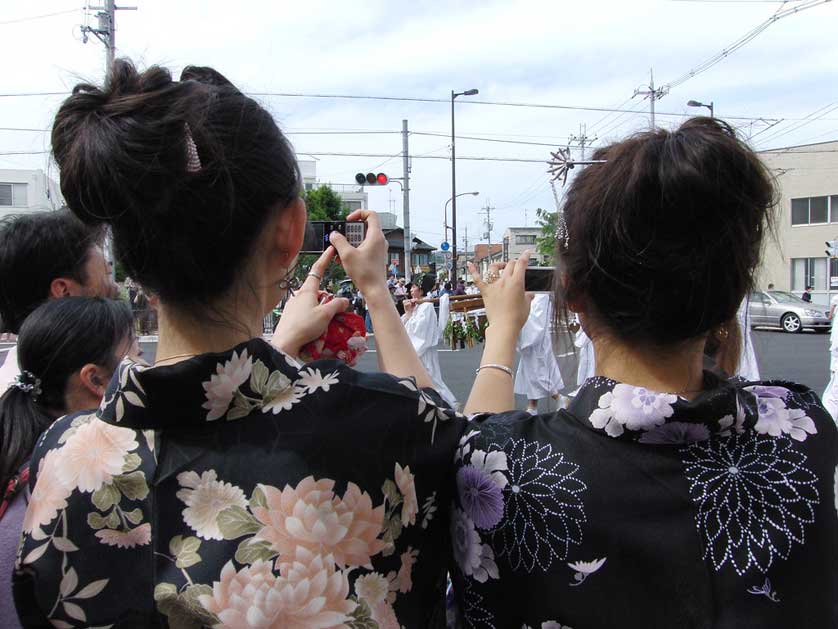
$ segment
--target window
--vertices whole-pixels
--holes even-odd
[[[362,209],[362,203],[359,199],[358,201],[343,201],[344,206],[350,213],[356,210]]]
[[[823,224],[830,222],[838,222],[838,195],[822,196],[802,198],[796,198],[791,200],[791,215],[792,225]]]
[[[428,254],[423,253],[421,254],[413,254],[413,264],[416,266],[427,266],[429,262]]]
[[[791,290],[796,291],[804,291],[807,285],[812,286],[817,290],[826,290],[827,258],[798,258],[791,260]]]
[[[516,235],[515,238],[516,245],[527,245],[536,243],[536,235]]]
[[[27,184],[23,183],[0,183],[0,206],[4,206],[27,207]]]

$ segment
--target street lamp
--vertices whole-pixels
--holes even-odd
[[[451,198],[452,206],[452,253],[455,272],[457,267],[457,233],[456,210],[456,200],[457,196],[456,189],[456,174],[455,165],[456,161],[455,152],[455,110],[454,106],[455,100],[458,96],[471,96],[479,93],[478,89],[470,89],[463,92],[451,92],[451,141],[452,185],[452,194]]]
[[[447,239],[448,235],[448,231],[452,228],[448,226],[447,219],[447,210],[448,204],[452,202],[453,198],[449,198],[446,202],[444,208],[444,238]],[[479,192],[476,191],[472,192],[461,193],[456,195],[458,197],[470,195],[473,196],[478,196]]]
[[[709,109],[710,113],[710,117],[713,118],[714,116],[714,103],[711,101],[710,105],[694,100],[690,100],[686,103],[688,107],[703,107]]]

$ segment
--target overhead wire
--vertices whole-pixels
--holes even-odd
[[[20,23],[36,20],[57,16],[73,13],[84,10],[84,7],[81,7],[63,11],[44,14],[26,17],[0,21],[0,25],[4,25]]]

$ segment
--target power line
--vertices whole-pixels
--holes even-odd
[[[761,142],[763,144],[784,136],[818,120],[822,119],[827,114],[838,109],[838,104],[834,103],[831,103],[814,111],[803,121],[784,129],[779,130],[762,139]]]
[[[799,12],[832,1],[830,0],[807,0],[799,4],[785,9],[785,1],[774,14],[718,53],[682,75],[662,87],[666,92],[711,68],[754,39],[776,22]]]
[[[62,15],[73,13],[83,10],[83,7],[57,12],[27,17],[8,20],[0,21],[0,25],[5,25],[25,22]]]

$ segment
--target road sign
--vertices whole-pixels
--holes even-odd
[[[450,260],[452,257],[452,252],[450,251],[445,251],[444,250],[443,255],[446,260]]]
[[[453,269],[453,265],[452,260],[448,259],[447,258],[445,265],[445,267],[447,271],[451,271]]]
[[[450,248],[450,244],[446,241],[443,241],[440,246],[440,248],[443,252],[447,252]]]

